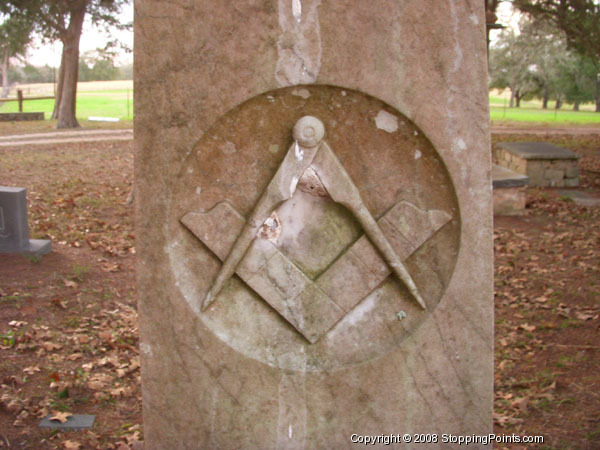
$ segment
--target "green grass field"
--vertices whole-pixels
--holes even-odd
[[[497,124],[513,122],[533,122],[541,124],[556,125],[571,125],[600,124],[600,113],[594,112],[595,105],[591,103],[580,105],[580,111],[572,111],[572,104],[566,104],[559,110],[554,109],[554,102],[550,102],[547,109],[542,109],[542,104],[540,100],[521,101],[521,106],[518,108],[509,108],[509,94],[505,92],[501,93],[492,92],[489,97],[490,105],[490,118],[493,124]]]
[[[572,105],[567,104],[559,110],[555,110],[553,101],[549,104],[549,109],[542,109],[540,100],[522,101],[520,108],[508,108],[509,95],[507,91],[502,92],[492,91],[489,96],[490,106],[490,118],[493,124],[497,124],[521,122],[533,123],[551,126],[566,125],[600,125],[600,113],[594,113],[594,105],[590,103],[581,105],[580,111],[572,111]],[[91,116],[110,117],[119,118],[122,125],[131,124],[133,117],[133,81],[79,82],[76,113],[79,121],[84,122]],[[32,100],[23,102],[25,112],[38,111],[45,112],[47,120],[52,112],[54,105],[54,100]],[[53,95],[54,86],[50,84],[21,85],[25,97]],[[0,108],[0,112],[18,112],[18,102],[5,102]],[[16,92],[11,92],[11,96],[16,96]]]
[[[131,81],[116,81],[114,82],[99,82],[79,83],[78,89],[76,111],[77,118],[83,122],[91,116],[118,118],[122,121],[131,121],[133,117],[133,87]],[[46,100],[27,100],[23,102],[23,112],[44,112],[47,119],[51,116],[54,106],[54,99]],[[22,86],[24,97],[46,96],[53,95],[53,84],[38,84]],[[11,101],[0,106],[0,112],[18,112],[18,102]],[[11,96],[15,96],[15,93],[11,92]]]
[[[131,120],[133,117],[133,92],[129,91],[129,101],[127,98],[127,91],[113,91],[97,93],[80,92],[77,96],[76,114],[78,118],[85,120],[90,116],[114,117],[123,120]],[[54,100],[32,100],[23,102],[23,112],[45,112],[48,119],[51,115],[54,107]],[[6,102],[0,108],[0,112],[18,112],[18,102]]]

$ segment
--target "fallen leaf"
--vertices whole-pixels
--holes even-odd
[[[511,407],[515,409],[518,409],[524,415],[527,411],[527,406],[529,399],[526,397],[516,398],[512,403],[511,401]]]
[[[101,265],[101,267],[103,271],[108,272],[116,272],[120,270],[121,266],[121,264],[117,263],[106,263]]]
[[[574,314],[577,319],[582,320],[584,321],[593,319],[595,315],[596,314],[583,312],[576,311]]]
[[[67,440],[62,443],[63,447],[67,450],[77,450],[81,448],[82,448],[82,446],[79,442],[70,440]]]
[[[57,350],[62,348],[62,345],[51,342],[44,342],[40,345],[47,351]]]
[[[39,372],[42,370],[38,367],[36,366],[32,366],[24,369],[23,368],[23,372],[28,373],[26,374],[32,375],[37,372]]]
[[[512,425],[523,422],[523,419],[514,418],[514,417],[506,415],[502,415],[497,413],[493,413],[493,419],[496,424],[502,427],[507,424]]]
[[[77,288],[78,288],[78,283],[74,281],[65,279],[63,279],[63,282],[66,287]]]
[[[54,298],[56,299],[51,300],[51,303],[56,306],[61,307],[59,308],[65,309],[67,308],[66,303],[59,297]]]
[[[536,328],[536,326],[527,324],[528,323],[524,323],[524,324],[519,325],[519,329],[520,328],[528,332],[533,332]]]
[[[58,422],[63,423],[67,422],[68,418],[72,416],[72,414],[68,412],[52,411],[53,416],[48,420],[55,421],[60,421]]]

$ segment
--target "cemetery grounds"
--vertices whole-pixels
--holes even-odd
[[[52,239],[53,252],[40,259],[15,255],[0,255],[0,448],[119,448],[141,448],[143,439],[135,280],[135,242],[132,205],[127,202],[133,183],[133,142],[107,142],[55,144],[0,149],[0,179],[3,185],[27,187],[31,237]],[[494,236],[495,260],[495,434],[544,435],[544,444],[535,448],[558,449],[600,449],[600,209],[581,206],[551,188],[529,189],[527,212],[523,217],[495,217]],[[549,136],[497,135],[492,140],[543,140],[572,149],[580,155],[580,189],[600,198],[600,135]],[[95,414],[97,423],[88,431],[53,432],[36,427],[48,413],[62,420],[69,414]],[[7,130],[1,126],[0,134],[12,134]],[[515,444],[506,448],[528,448]]]

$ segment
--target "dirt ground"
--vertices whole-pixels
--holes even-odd
[[[27,187],[28,195],[31,237],[52,239],[53,253],[38,259],[15,255],[0,255],[0,448],[121,448],[141,448],[143,439],[135,286],[135,242],[131,207],[125,203],[132,184],[132,142],[99,142],[36,146],[28,148],[0,149],[0,184]],[[544,444],[533,446],[511,445],[506,448],[587,449],[600,448],[600,275],[600,208],[581,207],[552,189],[530,189],[526,216],[495,218],[495,254],[496,351],[494,431],[498,434],[544,435]],[[600,136],[527,136],[501,135],[493,140],[547,140],[580,153],[581,189],[600,198]],[[37,428],[41,418],[49,414],[64,420],[64,413],[96,415],[96,425],[89,431],[54,432]]]

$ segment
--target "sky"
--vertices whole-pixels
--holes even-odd
[[[27,59],[28,63],[37,66],[48,65],[52,67],[58,67],[60,64],[60,60],[62,49],[62,44],[58,41],[51,44],[42,45],[38,42],[33,45],[29,50]],[[103,48],[107,40],[105,35],[92,27],[90,21],[85,22],[80,44],[80,54],[98,48]],[[519,14],[513,11],[512,6],[509,2],[503,2],[499,4],[497,12],[498,22],[510,27],[517,28]],[[112,36],[116,37],[130,48],[133,49],[133,30],[129,31],[115,31]],[[129,5],[124,6],[120,16],[123,23],[129,22],[133,22],[133,1]],[[114,64],[121,65],[132,63],[133,59],[133,53],[129,53],[121,52]],[[496,41],[501,30],[492,30],[490,36],[492,44]]]
[[[498,6],[496,13],[498,20],[497,22],[509,28],[512,28],[518,31],[518,23],[521,16],[519,12],[515,12],[510,2],[501,2]],[[492,45],[498,38],[502,30],[491,30],[490,35],[490,40]]]
[[[27,54],[27,62],[35,66],[43,66],[47,64],[52,67],[59,67],[62,50],[62,43],[58,41],[49,44],[43,45],[38,41],[34,41]],[[85,21],[80,43],[80,54],[98,48],[104,48],[107,38],[105,34],[94,28],[88,20]],[[111,38],[116,38],[125,44],[131,49],[133,49],[133,30],[127,31],[115,31],[111,34]],[[131,2],[123,7],[120,16],[120,23],[133,22],[133,2]],[[133,60],[133,53],[120,52],[115,61],[116,65],[130,64]]]

